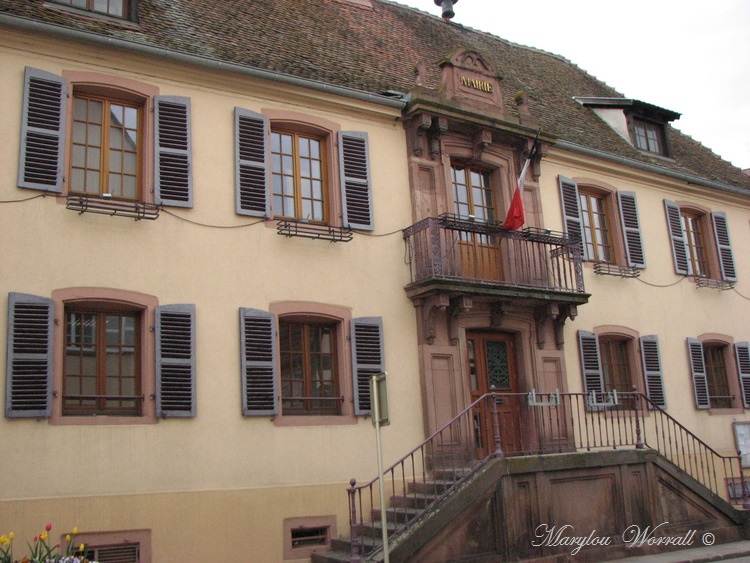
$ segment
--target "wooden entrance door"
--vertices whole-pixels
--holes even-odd
[[[511,334],[503,333],[469,332],[467,336],[467,353],[469,361],[469,374],[473,402],[485,394],[494,391],[500,394],[496,401],[501,450],[506,454],[521,453],[521,414],[518,393],[518,376],[516,366],[515,345]],[[493,406],[491,401],[483,401],[477,405],[474,412],[476,453],[480,460],[495,450],[494,435]]]

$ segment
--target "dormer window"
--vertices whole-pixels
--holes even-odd
[[[85,11],[125,20],[136,21],[135,10],[137,0],[50,0],[54,3]]]
[[[593,111],[627,142],[639,150],[667,157],[671,156],[666,131],[667,124],[679,118],[679,113],[636,100],[621,98],[610,98],[576,97],[577,102]]]
[[[633,118],[633,136],[636,147],[642,150],[666,156],[664,137],[664,125],[649,122],[641,119]]]

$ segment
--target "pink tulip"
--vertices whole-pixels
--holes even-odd
[[[50,532],[52,528],[52,524],[51,523],[47,523],[45,527],[46,531]]]

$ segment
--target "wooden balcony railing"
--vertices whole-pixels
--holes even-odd
[[[412,286],[431,281],[453,281],[516,287],[567,293],[584,293],[584,287],[580,246],[571,242],[564,234],[542,229],[530,228],[519,231],[507,231],[497,223],[480,222],[452,215],[444,215],[437,218],[427,218],[405,229],[404,236],[407,244]]]

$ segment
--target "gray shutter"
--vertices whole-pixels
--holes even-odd
[[[270,161],[269,152],[269,119],[265,116],[237,107],[234,114],[235,128],[235,174],[236,214],[270,218],[270,182],[271,176],[269,168]]]
[[[620,218],[622,227],[628,266],[635,268],[646,268],[645,256],[637,206],[636,195],[634,192],[617,192]]]
[[[564,227],[565,232],[569,239],[573,243],[578,243],[581,251],[581,256],[586,260],[586,251],[583,242],[583,226],[580,213],[580,201],[577,183],[572,180],[559,174],[558,178],[560,193]]]
[[[682,224],[680,210],[679,206],[673,201],[665,199],[664,202],[667,221],[668,231],[672,247],[673,260],[676,273],[689,276],[692,272],[687,245],[687,242]]]
[[[702,344],[699,340],[692,338],[687,339],[688,350],[696,404],[697,409],[710,409],[710,399],[708,389],[707,375],[706,371]]]
[[[37,296],[10,292],[8,305],[7,356],[5,406],[5,414],[7,418],[26,417],[41,418],[50,416],[52,407],[53,347],[54,307],[52,299]]]
[[[155,204],[191,208],[193,203],[191,149],[191,122],[190,99],[185,97],[169,96],[155,96]]]
[[[651,400],[652,403],[664,409],[666,405],[664,380],[658,340],[658,336],[654,335],[640,337],[641,357],[647,397]]]
[[[42,190],[57,193],[62,193],[67,95],[67,81],[59,76],[29,67],[25,68],[18,183],[18,187]]]
[[[240,308],[241,337],[241,359],[243,400],[242,407],[243,415],[247,416],[262,415],[274,415],[278,414],[277,342],[275,317],[269,312],[246,308]]]
[[[355,415],[369,415],[371,410],[370,380],[372,376],[384,372],[385,368],[384,360],[383,331],[382,317],[363,317],[351,319],[352,363],[352,369],[354,393]]]
[[[724,212],[713,212],[711,215],[712,222],[719,258],[722,280],[729,282],[735,282],[738,280],[729,233],[726,215]]]
[[[343,216],[343,224],[354,229],[373,230],[374,226],[372,207],[372,193],[369,160],[368,138],[366,133],[351,131],[339,131],[339,155]]]
[[[743,399],[744,408],[750,408],[750,343],[746,342],[738,342],[734,347]]]
[[[589,393],[593,392],[598,393],[604,392],[604,385],[603,370],[601,364],[599,344],[597,335],[595,333],[579,330],[578,335],[582,374],[585,392]]]
[[[157,307],[155,323],[156,339],[156,415],[166,417],[196,417],[196,377],[195,306],[191,304],[169,305]]]

